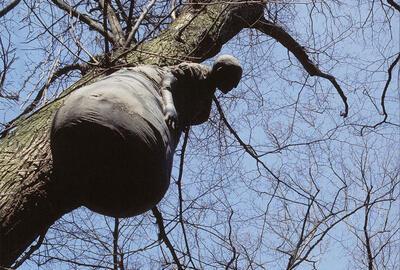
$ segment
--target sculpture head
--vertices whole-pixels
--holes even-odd
[[[230,55],[220,55],[216,60],[213,65],[211,74],[215,82],[217,88],[226,94],[234,88],[236,88],[242,76],[242,68],[238,60],[234,57]]]

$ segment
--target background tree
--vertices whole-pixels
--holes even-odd
[[[323,268],[324,262],[339,256],[344,265],[373,269],[398,269],[399,227],[399,155],[395,150],[399,145],[399,38],[399,5],[394,1],[373,1],[342,3],[338,1],[281,2],[247,1],[67,1],[23,1],[4,2],[0,14],[2,31],[0,42],[2,64],[0,97],[3,126],[0,148],[0,261],[3,266],[38,265],[44,268],[133,269],[179,268],[209,269]],[[212,116],[208,123],[186,131],[176,156],[175,169],[169,193],[157,208],[146,214],[128,219],[106,218],[82,208],[64,216],[77,206],[69,203],[67,194],[51,183],[51,156],[48,145],[48,131],[52,116],[67,93],[123,67],[144,64],[168,65],[186,61],[202,62],[216,55],[222,49],[239,57],[246,72],[239,88],[228,95],[215,97]],[[64,201],[61,208],[54,209],[54,201]]]

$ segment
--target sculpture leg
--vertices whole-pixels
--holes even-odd
[[[134,119],[134,128],[124,129],[101,125],[97,123],[81,121],[74,125],[64,128],[53,135],[52,142],[55,170],[59,180],[63,182],[71,193],[71,197],[77,200],[81,204],[97,212],[108,215],[121,217],[139,214],[154,206],[163,196],[169,184],[167,163],[165,155],[165,146],[158,131],[151,126],[148,122],[139,116]]]

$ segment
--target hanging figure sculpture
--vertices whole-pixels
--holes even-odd
[[[236,87],[241,79],[242,69],[237,59],[228,55],[221,55],[215,62],[211,68],[205,65],[192,63],[183,63],[175,66],[163,67],[146,65],[122,69],[99,81],[72,92],[66,99],[54,117],[51,132],[51,144],[55,181],[67,191],[69,198],[75,201],[77,206],[83,205],[96,212],[115,217],[125,217],[137,215],[150,209],[162,199],[169,186],[173,155],[183,128],[192,125],[197,125],[207,121],[210,113],[213,95],[218,87],[224,94]]]

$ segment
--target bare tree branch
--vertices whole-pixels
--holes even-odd
[[[119,11],[123,19],[123,21],[124,19],[126,23],[128,19],[128,15],[126,14],[125,9],[123,5],[120,0],[117,0],[115,1],[118,7],[118,11]],[[130,3],[131,3],[135,1],[130,1]]]
[[[387,0],[388,3],[394,8],[398,11],[400,12],[400,5],[393,0]]]
[[[30,9],[36,18],[44,28],[46,32],[47,32],[63,46],[73,55],[78,59],[84,62],[87,62],[75,53],[66,45],[52,32],[46,24],[39,16],[35,11],[33,7],[29,6]],[[24,2],[28,7],[28,5],[25,0],[24,1]]]
[[[310,212],[316,198],[319,192],[318,190],[317,193],[311,197],[311,200],[307,208],[307,210],[302,223],[302,227],[300,236],[296,245],[296,248],[291,252],[290,256],[286,270],[290,270],[294,269],[294,265],[299,255],[301,247],[306,237],[304,235],[306,231],[306,226],[309,221]]]
[[[374,129],[384,123],[388,123],[387,121],[388,115],[386,110],[385,101],[387,91],[389,86],[392,79],[392,74],[393,70],[396,65],[400,60],[400,54],[399,52],[396,58],[391,64],[388,69],[388,77],[386,81],[385,85],[382,92],[381,99],[380,103],[382,108],[382,113],[384,116],[383,120],[382,120],[374,125],[366,125],[361,128],[361,135],[363,135],[364,131],[364,129],[368,128],[372,128]]]
[[[125,47],[128,47],[131,43],[133,39],[134,35],[145,17],[153,5],[155,4],[156,0],[150,0],[148,4],[142,12],[135,24],[131,30],[125,43]]]
[[[99,3],[101,7],[104,11],[105,18],[107,18],[110,26],[110,29],[115,39],[115,42],[117,45],[122,47],[125,43],[125,39],[124,37],[122,28],[118,18],[117,17],[109,0],[100,0]],[[106,28],[104,30],[107,32]]]
[[[364,244],[366,249],[368,266],[368,270],[374,270],[374,265],[373,267],[374,262],[371,245],[371,238],[368,230],[368,226],[370,207],[370,201],[371,189],[369,189],[367,193],[367,196],[365,202],[365,208],[364,223],[363,230],[365,239],[365,243]]]
[[[162,215],[161,213],[156,206],[153,209],[152,207],[152,212],[156,219],[157,224],[159,229],[159,235],[160,237],[164,242],[167,246],[179,270],[183,270],[183,268],[175,251],[173,246],[168,237],[165,231],[165,229]]]
[[[108,1],[106,1],[102,9],[103,9],[103,30],[108,33],[107,20],[107,19]],[[104,42],[104,46],[105,58],[106,65],[109,61],[109,41],[110,41],[108,37],[105,37]]]
[[[120,232],[119,227],[119,218],[114,218],[114,222],[113,239],[113,268],[114,270],[118,270],[118,240]]]
[[[343,91],[337,82],[335,77],[329,74],[322,72],[310,59],[307,54],[305,50],[291,35],[280,26],[264,18],[260,18],[253,27],[258,30],[270,36],[276,40],[280,43],[291,52],[299,61],[305,69],[309,74],[311,76],[316,76],[324,78],[329,80],[333,85],[337,91],[341,98],[345,106],[345,108],[343,112],[342,111],[340,116],[347,117],[348,113],[348,107],[347,98]]]
[[[0,53],[0,57],[2,64],[2,70],[0,70],[0,97],[17,101],[19,98],[18,94],[8,93],[6,91],[4,85],[5,85],[6,77],[16,59],[15,52],[15,48],[12,48],[10,41],[6,46],[3,42],[2,38],[0,36],[0,47],[1,51]],[[9,37],[10,39],[10,34],[7,30]]]
[[[237,254],[237,251],[235,245],[233,244],[232,237],[232,226],[231,222],[234,212],[231,208],[230,213],[228,219],[228,223],[229,229],[228,234],[228,238],[230,246],[232,249],[232,256],[230,260],[227,264],[225,268],[226,270],[230,269],[231,266],[234,262],[238,258],[240,254]],[[231,269],[237,269],[235,268],[237,267],[233,268]]]
[[[53,0],[51,1],[61,9],[65,11],[72,16],[77,18],[78,19],[82,22],[88,25],[90,28],[95,30],[105,37],[107,38],[114,43],[116,43],[114,37],[111,33],[104,31],[104,29],[102,25],[91,18],[88,15],[79,13],[79,12],[72,7],[67,4],[64,0]]]
[[[54,81],[63,75],[75,70],[78,70],[84,73],[86,69],[82,64],[73,64],[65,66],[55,71],[48,79],[46,83],[38,92],[35,98],[30,105],[27,106],[24,110],[22,114],[27,114],[34,110],[40,102],[43,96],[43,94]]]
[[[22,113],[12,120],[5,125],[5,129],[0,133],[0,138],[3,138],[8,132],[10,130],[14,127],[14,124],[17,120],[33,111],[38,105],[42,99],[44,94],[52,83],[57,79],[62,76],[74,70],[80,70],[83,74],[87,69],[88,68],[81,64],[72,64],[63,67],[55,71],[48,79],[45,85],[38,91],[36,96],[32,102],[24,109]]]
[[[131,31],[132,27],[133,14],[135,1],[130,1],[130,4],[128,14],[127,22],[126,33],[126,37],[128,36]],[[136,43],[136,41],[133,37],[133,41],[135,41]]]
[[[305,195],[282,180],[260,159],[260,156],[252,146],[245,143],[240,137],[230,124],[226,118],[221,106],[218,100],[214,96],[213,100],[217,107],[217,109],[223,122],[234,137],[243,148],[247,154],[248,154],[254,159],[255,159],[258,164],[261,164],[264,169],[279,183],[281,183],[302,197],[308,199],[308,196]]]
[[[1,10],[0,11],[0,18],[4,16],[10,11],[14,8],[19,4],[21,0],[12,0],[10,3]]]
[[[176,11],[176,0],[172,0],[170,6],[171,4],[171,9],[172,11],[171,16],[172,20],[175,20],[177,16]]]
[[[196,269],[196,267],[192,259],[192,258],[188,242],[185,226],[184,224],[185,222],[183,218],[183,201],[182,186],[183,170],[185,158],[185,153],[188,141],[190,129],[190,127],[189,127],[185,130],[185,134],[183,144],[182,144],[180,160],[179,171],[177,182],[178,187],[179,207],[179,221],[183,233],[186,250],[187,253],[190,261],[194,269]]]
[[[96,65],[97,65],[101,64],[99,62],[93,54],[92,56],[92,52],[91,54],[88,49],[86,49],[84,45],[81,42],[79,38],[75,34],[75,29],[74,24],[71,24],[69,31],[71,35],[71,36],[75,43],[78,48],[79,48],[86,53],[89,57],[91,61],[92,62]]]
[[[46,233],[45,232],[41,234],[40,235],[36,243],[37,244],[32,245],[26,253],[14,263],[12,269],[15,269],[22,265],[26,260],[28,260],[33,253],[40,248],[45,238]]]
[[[385,84],[381,97],[381,106],[383,111],[384,117],[383,122],[385,122],[388,116],[385,106],[385,99],[388,88],[392,78],[392,72],[397,63],[399,62],[400,58],[400,53],[399,53],[396,58],[389,67],[388,70],[388,78]]]

